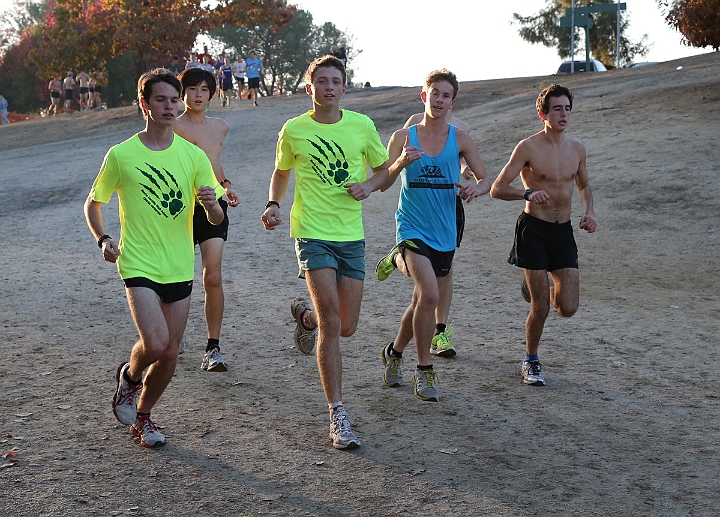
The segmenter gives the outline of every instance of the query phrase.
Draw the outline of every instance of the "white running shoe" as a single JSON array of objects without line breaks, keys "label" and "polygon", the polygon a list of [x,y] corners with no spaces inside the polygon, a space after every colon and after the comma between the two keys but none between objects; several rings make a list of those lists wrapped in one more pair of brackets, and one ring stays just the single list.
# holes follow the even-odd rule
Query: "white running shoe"
[{"label": "white running shoe", "polygon": [[118,368],[116,374],[116,391],[112,403],[113,412],[118,421],[125,425],[131,425],[136,421],[137,415],[137,397],[143,386],[142,382],[136,386],[130,386],[124,378],[124,374],[129,367],[129,362],[124,362]]},{"label": "white running shoe", "polygon": [[218,348],[214,347],[212,349],[204,354],[203,360],[201,366],[201,370],[212,372],[224,372],[228,371],[227,365],[221,356]]},{"label": "white running shoe", "polygon": [[329,437],[333,443],[333,447],[337,449],[353,449],[360,446],[360,442],[351,429],[347,414],[343,406],[339,406],[330,410],[330,430]]},{"label": "white running shoe", "polygon": [[166,437],[161,433],[156,425],[152,420],[150,416],[142,416],[137,418],[133,425],[131,427],[131,433],[135,436],[140,438],[140,445],[144,447],[151,448],[159,447],[166,444]]}]

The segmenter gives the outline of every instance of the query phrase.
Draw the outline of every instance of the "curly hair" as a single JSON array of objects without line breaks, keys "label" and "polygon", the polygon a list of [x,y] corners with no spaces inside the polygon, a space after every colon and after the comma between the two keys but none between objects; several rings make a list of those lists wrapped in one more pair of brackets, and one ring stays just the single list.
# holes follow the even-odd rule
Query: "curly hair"
[{"label": "curly hair", "polygon": [[567,96],[570,103],[570,109],[572,109],[573,95],[569,89],[557,84],[552,84],[541,91],[536,101],[536,105],[537,111],[547,114],[549,110],[550,98],[555,97]]}]

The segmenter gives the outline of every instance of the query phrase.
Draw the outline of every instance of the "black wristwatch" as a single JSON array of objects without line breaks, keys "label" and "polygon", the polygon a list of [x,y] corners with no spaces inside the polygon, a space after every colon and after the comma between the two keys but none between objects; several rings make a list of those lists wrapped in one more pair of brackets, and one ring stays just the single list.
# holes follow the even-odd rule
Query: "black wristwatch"
[{"label": "black wristwatch", "polygon": [[99,248],[102,249],[103,242],[106,240],[111,239],[111,238],[109,235],[105,234],[98,239],[97,243]]},{"label": "black wristwatch", "polygon": [[525,191],[524,196],[523,196],[526,201],[529,201],[529,196],[534,192],[532,189],[528,189],[526,190]]},{"label": "black wristwatch", "polygon": [[265,209],[267,209],[271,206],[274,205],[280,208],[280,204],[277,201],[271,200],[265,204]]}]

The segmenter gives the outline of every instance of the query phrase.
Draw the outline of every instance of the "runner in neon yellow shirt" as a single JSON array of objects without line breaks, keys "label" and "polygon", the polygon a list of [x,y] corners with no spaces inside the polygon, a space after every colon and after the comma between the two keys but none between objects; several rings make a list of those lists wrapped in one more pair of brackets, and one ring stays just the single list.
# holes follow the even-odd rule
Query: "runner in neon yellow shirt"
[{"label": "runner in neon yellow shirt", "polygon": [[[193,204],[195,197],[199,198],[211,224],[220,224],[224,218],[223,210],[216,200],[222,190],[213,174],[210,162],[203,151],[174,134],[172,128],[177,118],[181,86],[176,76],[168,70],[157,69],[142,75],[138,82],[139,102],[146,120],[146,129],[109,151],[85,205],[86,220],[102,251],[104,260],[116,264],[125,284],[128,301],[140,338],[133,347],[129,362],[123,362],[117,370],[113,412],[120,422],[131,426],[131,433],[140,439],[140,446],[151,447],[163,446],[167,441],[151,418],[150,412],[172,378],[177,360],[179,343],[187,323],[194,270],[192,231]],[[100,205],[109,200],[114,190],[118,193],[120,204],[121,234],[119,243],[105,234]]]},{"label": "runner in neon yellow shirt", "polygon": [[[338,338],[351,336],[356,330],[361,302],[365,270],[365,256],[361,201],[383,185],[388,177],[388,155],[371,120],[363,115],[340,109],[339,103],[346,90],[346,73],[342,62],[333,56],[325,56],[312,61],[305,75],[307,93],[312,96],[314,110],[287,122],[281,131],[277,147],[276,167],[271,180],[268,203],[261,219],[266,229],[273,230],[281,223],[279,205],[287,189],[291,169],[295,169],[295,195],[291,213],[291,236],[294,237],[301,277],[305,277],[315,310],[302,298],[295,299],[290,308],[296,321],[295,344],[303,353],[312,353],[317,338],[317,360],[321,380],[330,411],[330,437],[336,449],[356,448],[360,443],[352,431],[342,401],[342,361]],[[373,176],[366,180],[366,169],[368,165],[373,169]]]}]

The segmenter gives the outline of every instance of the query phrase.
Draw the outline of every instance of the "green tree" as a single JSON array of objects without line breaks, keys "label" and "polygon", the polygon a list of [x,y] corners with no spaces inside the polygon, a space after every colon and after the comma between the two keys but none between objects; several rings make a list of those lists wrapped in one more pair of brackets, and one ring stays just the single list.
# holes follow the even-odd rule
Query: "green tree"
[{"label": "green tree", "polygon": [[[225,24],[208,34],[228,50],[247,56],[248,51],[253,49],[261,55],[266,72],[262,85],[267,95],[273,95],[276,91],[281,93],[287,91],[295,92],[303,81],[308,64],[315,58],[329,53],[333,45],[345,47],[349,61],[359,53],[352,48],[352,40],[329,22],[319,26],[314,25],[311,13],[299,9],[288,24],[278,28],[271,24],[262,24],[246,27]],[[348,82],[352,77],[352,71],[348,69]]]},{"label": "green tree", "polygon": [[[530,43],[543,45],[550,48],[556,48],[561,59],[569,59],[571,55],[570,27],[560,27],[560,19],[571,6],[571,0],[546,0],[546,7],[535,15],[523,16],[517,13],[512,14],[515,22],[520,25],[519,34],[522,39]],[[590,30],[590,49],[594,58],[611,67],[616,63],[616,50],[617,14],[613,12],[593,13],[593,26]],[[621,66],[631,63],[638,56],[645,56],[649,51],[646,34],[638,42],[633,42],[624,36],[630,24],[629,17],[625,12],[621,12],[621,36],[620,40]],[[576,0],[576,7],[617,3],[613,0]],[[575,38],[575,55],[581,54],[585,44],[583,36]],[[577,33],[584,34],[584,30]]]},{"label": "green tree", "polygon": [[709,46],[717,52],[720,48],[720,0],[675,0],[671,2],[664,0],[658,1],[666,17],[666,22],[683,35],[683,41],[686,45],[703,48]]}]

